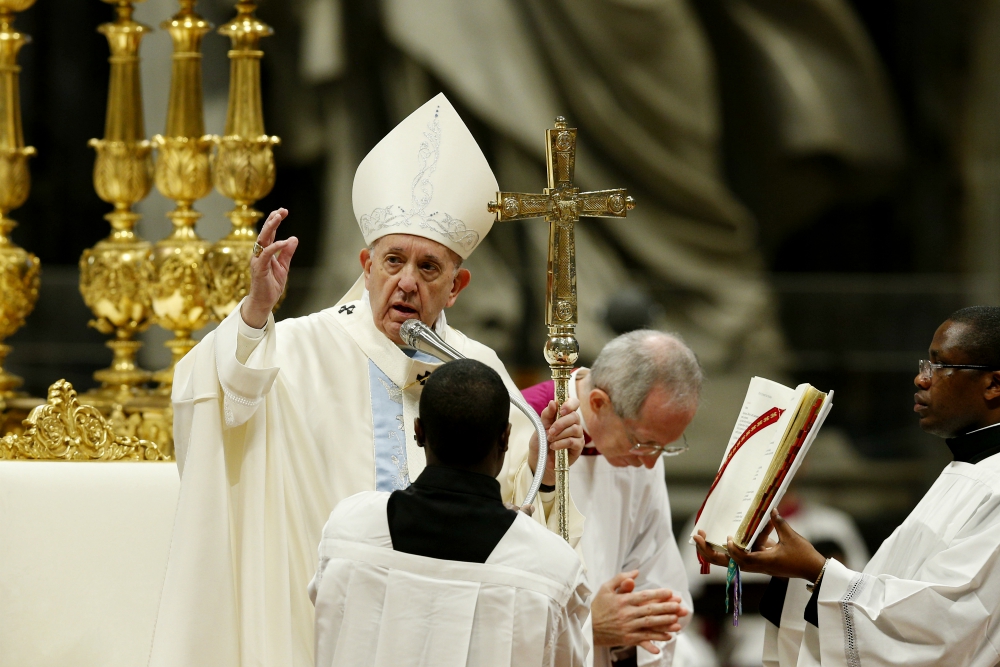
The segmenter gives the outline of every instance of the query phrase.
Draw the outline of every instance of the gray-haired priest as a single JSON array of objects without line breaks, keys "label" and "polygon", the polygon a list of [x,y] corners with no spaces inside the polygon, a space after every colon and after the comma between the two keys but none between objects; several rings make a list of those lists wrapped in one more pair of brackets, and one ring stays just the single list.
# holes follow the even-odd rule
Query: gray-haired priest
[{"label": "gray-haired priest", "polygon": [[[181,490],[150,662],[151,667],[311,666],[313,662],[313,611],[306,588],[317,567],[317,547],[326,517],[340,500],[362,491],[404,489],[425,467],[425,456],[412,437],[422,380],[439,365],[435,359],[404,346],[398,332],[405,319],[420,318],[457,350],[496,369],[510,389],[516,388],[494,352],[446,325],[444,309],[452,305],[472,278],[461,264],[484,238],[494,222],[485,205],[499,188],[483,154],[447,98],[439,94],[400,123],[363,160],[354,179],[353,206],[368,247],[360,252],[363,275],[338,306],[276,325],[270,313],[284,288],[297,239],[276,240],[276,230],[288,211],[274,211],[264,224],[251,264],[252,286],[242,304],[177,365],[173,389],[174,429]],[[513,410],[509,454],[499,478],[504,502],[520,503],[530,484],[537,441],[529,421]],[[575,402],[557,420],[553,404],[543,417],[553,449],[567,448],[575,460],[584,444]],[[550,497],[541,496],[533,516],[555,526]],[[583,520],[571,504],[570,535],[579,540]],[[550,469],[545,484],[555,483]]]}]

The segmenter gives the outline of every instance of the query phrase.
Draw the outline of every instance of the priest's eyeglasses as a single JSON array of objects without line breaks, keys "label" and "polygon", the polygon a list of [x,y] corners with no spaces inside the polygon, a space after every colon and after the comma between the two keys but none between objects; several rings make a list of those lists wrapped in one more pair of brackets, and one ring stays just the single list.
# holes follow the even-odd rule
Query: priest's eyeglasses
[{"label": "priest's eyeglasses", "polygon": [[666,456],[676,456],[688,451],[689,447],[686,438],[686,433],[682,435],[681,439],[666,445],[662,445],[651,443],[637,443],[630,432],[628,437],[633,443],[630,453],[641,456],[649,456],[659,454]]},{"label": "priest's eyeglasses", "polygon": [[935,370],[944,368],[957,369],[966,369],[991,371],[998,370],[991,366],[983,365],[953,364],[947,364],[933,363],[928,360],[920,360],[918,363],[918,377],[922,379],[931,379]]}]

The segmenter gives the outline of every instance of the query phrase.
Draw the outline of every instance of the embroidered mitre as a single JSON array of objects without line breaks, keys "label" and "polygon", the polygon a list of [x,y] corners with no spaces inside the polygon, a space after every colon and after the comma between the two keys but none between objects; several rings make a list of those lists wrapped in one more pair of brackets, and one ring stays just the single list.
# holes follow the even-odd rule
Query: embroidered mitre
[{"label": "embroidered mitre", "polygon": [[466,259],[491,230],[496,215],[487,211],[487,203],[495,197],[498,185],[483,153],[468,129],[444,94],[438,94],[401,122],[372,149],[358,167],[353,186],[353,205],[355,214],[367,245],[385,235],[398,233],[417,235],[439,242]]}]

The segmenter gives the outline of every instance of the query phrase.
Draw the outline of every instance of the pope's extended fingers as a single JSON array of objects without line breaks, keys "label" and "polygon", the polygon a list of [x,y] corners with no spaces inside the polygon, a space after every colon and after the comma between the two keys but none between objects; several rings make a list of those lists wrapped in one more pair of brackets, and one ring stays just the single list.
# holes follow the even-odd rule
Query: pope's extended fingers
[{"label": "pope's extended fingers", "polygon": [[265,247],[274,242],[277,228],[281,222],[287,215],[288,211],[282,207],[271,212],[265,222],[258,237],[257,242],[261,245]]},{"label": "pope's extended fingers", "polygon": [[268,267],[272,258],[281,250],[287,247],[289,241],[285,240],[283,241],[278,241],[266,246],[257,259],[257,266],[262,267]]},{"label": "pope's extended fingers", "polygon": [[286,239],[286,248],[277,255],[276,259],[281,266],[283,270],[288,271],[290,267],[290,263],[298,245],[298,241],[297,237],[293,236]]}]

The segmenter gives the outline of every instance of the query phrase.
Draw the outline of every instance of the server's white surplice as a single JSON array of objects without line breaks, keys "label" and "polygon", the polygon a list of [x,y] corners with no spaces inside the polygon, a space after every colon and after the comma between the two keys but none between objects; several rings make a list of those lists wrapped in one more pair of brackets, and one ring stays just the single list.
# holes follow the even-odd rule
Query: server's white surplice
[{"label": "server's white surplice", "polygon": [[818,626],[800,622],[808,596],[801,580],[790,580],[781,619],[791,621],[787,630],[769,624],[764,655],[765,666],[882,667],[896,666],[921,667],[991,667],[1000,663],[1000,518],[1000,455],[994,455],[976,464],[955,461],[948,465],[915,509],[878,550],[862,573],[853,571],[833,560],[828,563],[818,597]]},{"label": "server's white surplice", "polygon": [[309,590],[316,604],[316,667],[466,667],[510,667],[526,665],[541,667],[582,667],[591,644],[584,625],[589,612],[589,591],[579,557],[564,541],[520,513],[484,564],[432,559],[393,550],[386,513],[389,492],[363,492],[341,502],[325,527],[319,550],[319,567]]}]

